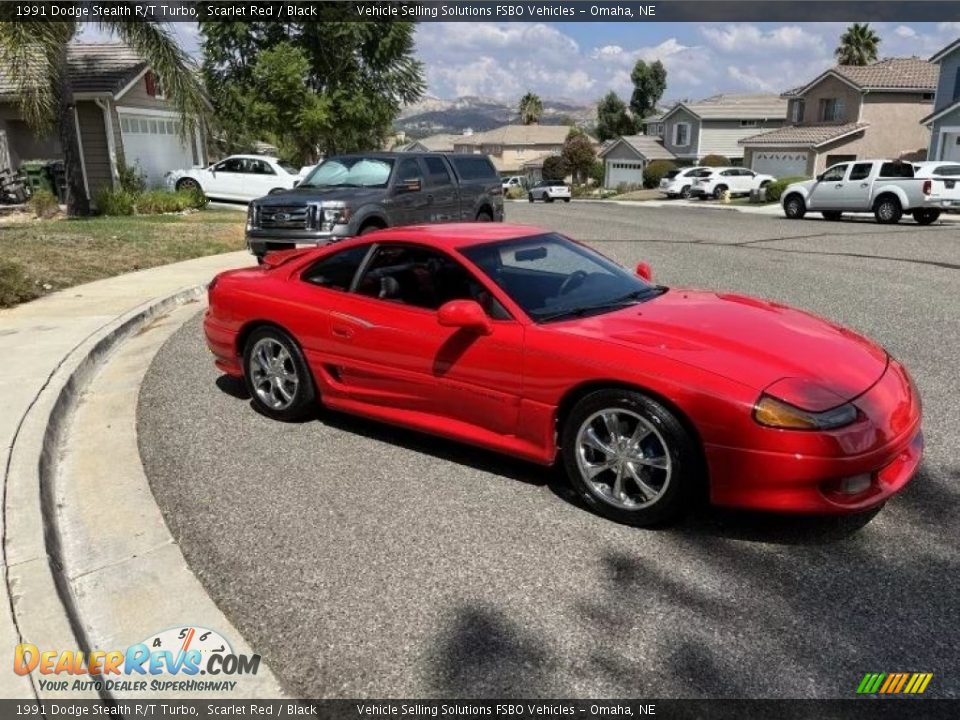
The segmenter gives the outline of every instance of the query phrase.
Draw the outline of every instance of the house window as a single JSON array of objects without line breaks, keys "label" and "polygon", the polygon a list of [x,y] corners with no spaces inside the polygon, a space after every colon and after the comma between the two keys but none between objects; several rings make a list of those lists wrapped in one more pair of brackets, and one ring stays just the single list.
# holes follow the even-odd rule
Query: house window
[{"label": "house window", "polygon": [[741,120],[739,125],[743,128],[755,128],[759,127],[759,120]]},{"label": "house window", "polygon": [[925,101],[933,101],[935,97],[935,93],[923,93],[922,96],[922,100]]},{"label": "house window", "polygon": [[803,121],[805,106],[805,101],[801,99],[793,101],[791,105],[791,122],[795,123],[799,123]]},{"label": "house window", "polygon": [[844,119],[845,105],[843,98],[826,98],[820,100],[820,119],[824,122],[839,122]]},{"label": "house window", "polygon": [[681,122],[683,123],[677,123],[674,127],[674,145],[679,146],[687,146],[689,143],[689,123]]}]

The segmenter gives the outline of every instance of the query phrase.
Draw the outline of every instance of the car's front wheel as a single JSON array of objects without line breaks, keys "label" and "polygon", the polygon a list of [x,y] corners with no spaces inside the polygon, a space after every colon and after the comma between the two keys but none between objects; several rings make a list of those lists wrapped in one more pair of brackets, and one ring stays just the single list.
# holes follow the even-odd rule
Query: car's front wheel
[{"label": "car's front wheel", "polygon": [[723,185],[718,185],[713,192],[713,197],[718,200],[722,197],[723,193],[727,191],[727,187]]},{"label": "car's front wheel", "polygon": [[685,185],[681,190],[679,196],[683,199],[688,199],[691,195],[691,186]]},{"label": "car's front wheel", "polygon": [[313,409],[316,395],[312,377],[297,343],[284,331],[275,327],[267,326],[254,331],[246,341],[243,356],[245,384],[256,408],[265,415],[281,421],[293,421],[301,419]]},{"label": "car's front wheel", "polygon": [[803,199],[800,195],[792,194],[784,201],[784,212],[787,219],[802,219],[806,213],[806,207]]},{"label": "car's front wheel", "polygon": [[657,401],[640,392],[624,389],[598,390],[582,398],[570,412],[564,423],[561,436],[563,464],[575,490],[586,505],[600,514],[619,522],[639,526],[661,524],[675,519],[689,507],[701,477],[700,456],[696,443],[673,412]]},{"label": "car's front wheel", "polygon": [[177,191],[193,192],[203,196],[204,194],[201,186],[198,181],[192,178],[183,178],[178,180],[175,187]]}]

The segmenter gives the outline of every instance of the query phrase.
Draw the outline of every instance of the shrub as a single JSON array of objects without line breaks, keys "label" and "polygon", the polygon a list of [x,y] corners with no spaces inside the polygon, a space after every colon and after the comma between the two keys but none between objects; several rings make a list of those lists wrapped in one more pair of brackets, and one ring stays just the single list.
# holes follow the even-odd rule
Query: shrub
[{"label": "shrub", "polygon": [[732,165],[730,159],[724,156],[717,154],[710,154],[702,158],[699,164],[703,166],[714,167],[723,167]]},{"label": "shrub", "polygon": [[137,194],[144,192],[147,186],[146,177],[136,165],[130,167],[124,163],[118,163],[117,167],[118,175],[118,181],[121,189],[130,193]]},{"label": "shrub", "polygon": [[551,156],[544,159],[542,175],[544,180],[562,180],[566,177],[570,170],[565,160],[559,156]]},{"label": "shrub", "polygon": [[10,307],[35,298],[42,294],[39,284],[31,282],[26,275],[22,266],[16,263],[0,259],[0,307]]},{"label": "shrub", "polygon": [[617,194],[622,194],[636,191],[642,189],[642,186],[634,183],[621,182],[617,185],[615,190]]},{"label": "shrub", "polygon": [[527,190],[522,187],[517,187],[515,186],[508,189],[506,195],[507,199],[511,199],[513,200],[517,199],[526,198],[527,194]]},{"label": "shrub", "polygon": [[133,193],[122,189],[117,190],[103,189],[96,194],[95,201],[97,209],[101,214],[111,216],[128,216],[135,214],[137,196]]},{"label": "shrub", "polygon": [[791,177],[778,178],[766,186],[766,199],[769,201],[779,201],[786,187],[792,183],[805,181],[811,179],[803,176],[793,176]]},{"label": "shrub", "polygon": [[603,162],[599,160],[596,160],[590,170],[589,177],[597,187],[603,184],[605,177],[605,167]]},{"label": "shrub", "polygon": [[643,184],[645,188],[653,188],[658,186],[660,181],[667,172],[677,169],[676,164],[668,160],[654,160],[645,167],[643,173]]},{"label": "shrub", "polygon": [[49,219],[55,216],[59,211],[59,203],[57,198],[51,191],[40,189],[42,190],[35,191],[28,202],[29,208],[37,218]]}]

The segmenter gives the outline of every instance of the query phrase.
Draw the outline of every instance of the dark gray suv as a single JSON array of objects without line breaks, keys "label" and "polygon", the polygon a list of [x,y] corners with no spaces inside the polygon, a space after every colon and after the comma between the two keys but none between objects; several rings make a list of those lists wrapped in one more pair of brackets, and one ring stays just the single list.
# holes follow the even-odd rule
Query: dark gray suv
[{"label": "dark gray suv", "polygon": [[488,156],[473,154],[380,152],[329,157],[293,189],[266,196],[250,202],[247,221],[247,246],[259,258],[271,250],[287,249],[298,244],[322,244],[382,228],[413,224],[503,220],[503,192],[500,178]]}]

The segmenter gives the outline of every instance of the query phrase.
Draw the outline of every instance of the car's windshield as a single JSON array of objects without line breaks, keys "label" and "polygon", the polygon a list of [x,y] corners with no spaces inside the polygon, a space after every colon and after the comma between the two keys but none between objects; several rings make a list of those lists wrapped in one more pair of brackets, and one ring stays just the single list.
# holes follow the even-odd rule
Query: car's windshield
[{"label": "car's windshield", "polygon": [[464,248],[460,251],[495,282],[535,321],[540,322],[612,311],[649,299],[662,293],[665,289],[649,284],[605,257],[556,233],[540,235]]},{"label": "car's windshield", "polygon": [[344,157],[342,158],[331,158],[318,165],[309,175],[300,187],[386,187],[388,182],[393,165],[393,160],[380,158]]}]

